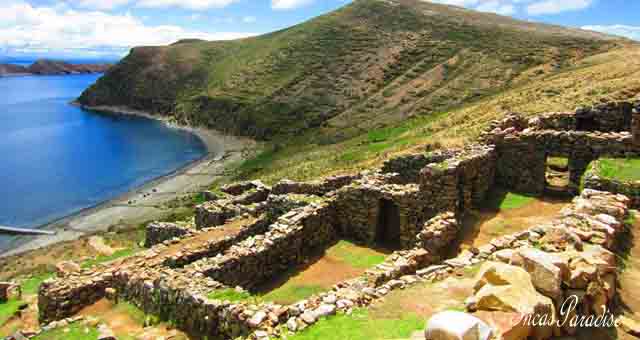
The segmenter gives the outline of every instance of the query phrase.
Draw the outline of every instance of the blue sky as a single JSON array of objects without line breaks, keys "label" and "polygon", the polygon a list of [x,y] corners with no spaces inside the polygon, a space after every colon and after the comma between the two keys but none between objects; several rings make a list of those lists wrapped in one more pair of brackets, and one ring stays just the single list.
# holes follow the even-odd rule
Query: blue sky
[{"label": "blue sky", "polygon": [[[0,55],[46,55],[82,57],[124,56],[132,46],[167,44],[182,38],[231,39],[260,34],[290,26],[347,4],[351,0],[0,0]],[[516,18],[592,29],[621,35],[640,40],[640,1],[632,0],[434,0],[438,2],[512,16]]]}]

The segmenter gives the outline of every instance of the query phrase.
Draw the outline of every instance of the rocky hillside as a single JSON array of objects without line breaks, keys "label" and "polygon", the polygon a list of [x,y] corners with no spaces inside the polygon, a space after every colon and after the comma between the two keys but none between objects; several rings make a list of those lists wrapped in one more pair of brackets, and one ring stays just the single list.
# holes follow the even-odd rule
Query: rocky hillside
[{"label": "rocky hillside", "polygon": [[372,129],[404,120],[409,117],[437,113],[555,73],[573,66],[581,59],[617,47],[626,41],[597,33],[520,21],[505,17],[416,0],[357,0],[339,10],[293,27],[258,37],[226,42],[182,41],[166,47],[138,47],[80,97],[80,103],[89,106],[105,105],[122,106],[172,116],[185,123],[211,126],[228,132],[266,139],[313,129],[315,138],[322,143],[336,142]]},{"label": "rocky hillside", "polygon": [[26,75],[30,74],[39,75],[60,75],[69,74],[92,73],[102,73],[107,71],[113,65],[107,64],[70,64],[65,62],[43,59],[38,60],[28,67],[8,64],[0,64],[0,76],[15,75]]}]

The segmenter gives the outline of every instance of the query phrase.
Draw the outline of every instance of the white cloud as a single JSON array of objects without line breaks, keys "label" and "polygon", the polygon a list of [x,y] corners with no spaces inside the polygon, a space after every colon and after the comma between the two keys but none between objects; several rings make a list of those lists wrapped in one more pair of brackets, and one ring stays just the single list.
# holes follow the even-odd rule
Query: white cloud
[{"label": "white cloud", "polygon": [[616,35],[621,36],[640,41],[640,26],[618,25],[591,25],[587,26],[583,26],[582,29],[596,31],[604,33]]},{"label": "white cloud", "polygon": [[491,12],[496,13],[502,15],[510,15],[515,14],[516,10],[514,5],[506,3],[502,3],[499,1],[489,1],[479,5],[475,9],[479,11],[486,12]]},{"label": "white cloud", "polygon": [[68,4],[78,8],[102,10],[110,10],[130,4],[137,7],[144,8],[163,8],[178,7],[198,11],[214,8],[223,8],[240,0],[66,0]]},{"label": "white cloud", "polygon": [[527,0],[430,0],[433,2],[470,8],[476,10],[484,12],[490,12],[499,14],[504,15],[512,15],[516,13],[517,9],[515,4]]},{"label": "white cloud", "polygon": [[257,18],[253,16],[246,16],[242,18],[242,21],[245,23],[253,23],[257,21]]},{"label": "white cloud", "polygon": [[474,9],[480,11],[497,13],[503,15],[512,15],[525,10],[527,14],[532,15],[555,14],[567,11],[573,11],[585,9],[591,6],[596,0],[429,0],[432,2],[454,5]]},{"label": "white cloud", "polygon": [[113,9],[127,4],[131,2],[131,0],[79,0],[81,1],[73,2],[73,4],[79,7],[92,9],[107,10]]},{"label": "white cloud", "polygon": [[580,10],[585,9],[589,7],[593,4],[593,0],[545,0],[543,1],[536,2],[527,6],[527,13],[531,15],[556,14],[561,12],[570,11]]},{"label": "white cloud", "polygon": [[273,9],[280,10],[286,10],[293,9],[305,6],[310,4],[315,1],[313,0],[271,0],[271,6]]},{"label": "white cloud", "polygon": [[0,48],[21,52],[62,52],[86,55],[107,54],[125,54],[131,47],[143,45],[165,45],[181,39],[192,38],[211,40],[222,40],[240,38],[255,35],[250,33],[234,32],[216,32],[212,33],[190,30],[175,25],[149,26],[130,14],[116,15],[98,11],[80,11],[61,8],[41,7],[36,7],[20,1],[0,4]]},{"label": "white cloud", "polygon": [[136,2],[136,7],[151,8],[157,8],[180,7],[193,10],[202,10],[214,8],[220,8],[225,7],[229,5],[238,1],[239,0],[140,0]]}]

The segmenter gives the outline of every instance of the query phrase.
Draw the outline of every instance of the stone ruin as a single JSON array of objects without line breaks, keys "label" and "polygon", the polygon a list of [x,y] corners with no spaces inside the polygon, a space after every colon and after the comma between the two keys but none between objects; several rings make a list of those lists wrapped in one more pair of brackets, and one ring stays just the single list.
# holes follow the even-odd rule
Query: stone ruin
[{"label": "stone ruin", "polygon": [[[608,191],[585,189],[555,222],[512,235],[503,236],[482,247],[464,252],[453,258],[446,257],[459,235],[461,217],[481,204],[495,183],[516,191],[539,194],[545,190],[545,172],[547,156],[568,156],[572,183],[576,186],[590,162],[602,156],[617,157],[637,156],[640,152],[639,103],[620,102],[580,109],[572,113],[549,113],[527,120],[515,114],[494,122],[477,143],[458,149],[429,152],[390,159],[379,170],[303,183],[284,180],[270,187],[258,181],[232,184],[206,196],[211,200],[197,207],[194,220],[181,223],[151,223],[147,228],[145,244],[149,249],[131,257],[47,281],[40,287],[38,303],[41,323],[46,323],[67,318],[108,295],[123,299],[191,334],[216,338],[266,338],[304,329],[326,315],[348,311],[357,306],[365,307],[393,290],[428,280],[440,280],[461,268],[480,263],[488,265],[482,272],[523,270],[514,277],[530,277],[531,289],[522,288],[521,294],[530,294],[539,304],[535,308],[553,313],[570,293],[582,296],[581,305],[586,313],[602,313],[602,307],[614,303],[616,264],[612,253],[618,237],[625,233],[624,222],[629,214],[629,199],[614,188]],[[322,251],[341,239],[348,239],[364,245],[382,245],[396,249],[385,261],[359,277],[336,284],[333,289],[287,306],[270,303],[232,302],[208,298],[209,293],[226,289],[251,290]],[[487,287],[469,299],[468,311],[487,309],[486,299],[499,298],[492,294],[490,281]],[[548,339],[548,330],[529,330],[525,335],[542,334]],[[554,334],[573,334],[573,329],[555,329]],[[532,310],[515,310],[525,314]]]},{"label": "stone ruin", "polygon": [[615,102],[598,105],[592,108],[581,108],[569,113],[548,113],[529,119],[516,115],[511,115],[502,120],[493,122],[488,130],[480,138],[486,143],[495,145],[499,160],[497,168],[496,180],[501,185],[521,192],[540,194],[545,191],[547,161],[548,157],[567,157],[571,184],[574,191],[579,188],[581,179],[589,164],[593,161],[604,156],[616,158],[632,157],[638,154],[640,134],[639,118],[640,102]]}]

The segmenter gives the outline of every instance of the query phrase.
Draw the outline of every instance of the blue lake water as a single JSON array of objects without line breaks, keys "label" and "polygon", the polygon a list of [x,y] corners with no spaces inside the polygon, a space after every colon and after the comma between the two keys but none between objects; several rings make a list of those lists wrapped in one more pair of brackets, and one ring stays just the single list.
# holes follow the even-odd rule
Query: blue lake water
[{"label": "blue lake water", "polygon": [[[87,87],[96,81],[99,75],[72,75],[68,76],[33,76],[0,78],[0,225],[24,227],[35,227],[95,205],[118,196],[155,178],[168,174],[206,155],[206,147],[199,138],[189,132],[172,129],[157,121],[138,117],[128,117],[87,112],[68,103],[74,99]],[[5,236],[0,236],[0,249],[9,239]]]}]

